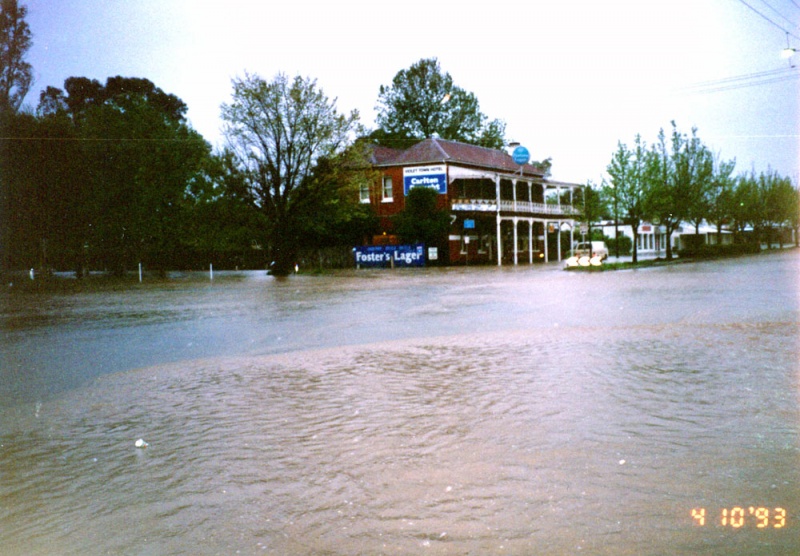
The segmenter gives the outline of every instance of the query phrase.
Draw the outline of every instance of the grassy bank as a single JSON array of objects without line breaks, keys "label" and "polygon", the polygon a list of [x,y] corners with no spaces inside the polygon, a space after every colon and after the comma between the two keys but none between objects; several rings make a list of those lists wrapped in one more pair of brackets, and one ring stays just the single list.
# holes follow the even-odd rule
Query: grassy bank
[{"label": "grassy bank", "polygon": [[628,262],[605,263],[599,266],[586,266],[564,267],[568,271],[595,272],[649,268],[654,267],[713,260],[733,258],[750,255],[768,255],[774,253],[781,253],[798,248],[794,246],[770,249],[763,249],[757,246],[749,245],[702,246],[704,248],[691,251],[680,251],[678,257],[669,260],[661,258],[640,260],[636,263]]}]

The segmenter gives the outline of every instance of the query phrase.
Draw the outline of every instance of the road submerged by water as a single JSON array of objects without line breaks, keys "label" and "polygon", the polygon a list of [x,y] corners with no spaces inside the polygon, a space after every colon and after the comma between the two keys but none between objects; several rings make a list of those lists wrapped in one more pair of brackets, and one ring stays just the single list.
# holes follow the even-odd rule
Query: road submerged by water
[{"label": "road submerged by water", "polygon": [[[281,282],[257,273],[221,274],[212,284],[195,274],[127,290],[65,295],[7,295],[3,298],[0,388],[0,542],[4,554],[708,554],[775,554],[800,552],[800,442],[799,253],[792,251],[774,255],[633,271],[587,274],[564,273],[554,266],[350,272],[321,277],[295,276]],[[136,449],[140,437],[150,446]]]}]

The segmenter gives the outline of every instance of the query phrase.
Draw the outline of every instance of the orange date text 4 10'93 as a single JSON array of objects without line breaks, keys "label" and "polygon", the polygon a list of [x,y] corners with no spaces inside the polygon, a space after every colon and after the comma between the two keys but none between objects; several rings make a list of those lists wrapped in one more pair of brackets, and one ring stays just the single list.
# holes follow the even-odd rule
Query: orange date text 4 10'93
[{"label": "orange date text 4 10'93", "polygon": [[691,514],[694,524],[698,526],[715,525],[737,529],[746,526],[762,529],[780,529],[787,526],[787,511],[783,508],[778,507],[772,508],[751,506],[747,507],[734,506],[730,508],[723,508],[716,513],[707,512],[706,508],[692,508]]}]

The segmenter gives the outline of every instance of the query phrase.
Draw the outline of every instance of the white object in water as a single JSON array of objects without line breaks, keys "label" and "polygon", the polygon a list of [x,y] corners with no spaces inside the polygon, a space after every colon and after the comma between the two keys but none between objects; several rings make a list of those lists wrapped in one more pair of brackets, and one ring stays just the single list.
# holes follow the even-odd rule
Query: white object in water
[{"label": "white object in water", "polygon": [[135,447],[138,448],[146,448],[150,445],[142,439],[141,438],[135,441]]}]

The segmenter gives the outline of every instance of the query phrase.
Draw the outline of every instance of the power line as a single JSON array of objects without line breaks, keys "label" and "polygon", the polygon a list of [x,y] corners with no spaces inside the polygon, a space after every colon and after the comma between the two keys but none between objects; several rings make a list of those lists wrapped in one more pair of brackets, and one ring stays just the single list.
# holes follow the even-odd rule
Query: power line
[{"label": "power line", "polygon": [[684,91],[682,94],[686,95],[691,94],[706,94],[726,91],[757,86],[772,84],[797,79],[799,75],[788,75],[790,76],[776,77],[769,79],[765,79],[758,81],[742,83],[735,83],[713,87],[704,88],[691,91]]},{"label": "power line", "polygon": [[675,89],[674,93],[680,95],[703,94],[769,84],[800,78],[800,73],[793,68],[785,68],[783,69],[771,70],[736,76],[696,83]]},{"label": "power line", "polygon": [[45,137],[41,136],[37,137],[0,136],[0,141],[21,141],[66,142],[84,142],[107,143],[175,143],[190,142],[194,139],[155,138],[105,138],[89,137],[85,138],[81,137]]},{"label": "power line", "polygon": [[788,22],[791,26],[795,27],[795,23],[792,20],[785,16],[765,0],[760,1],[764,4],[771,10],[781,18]]},{"label": "power line", "polygon": [[800,40],[800,37],[799,37],[790,31],[774,21],[765,15],[749,4],[744,0],[738,0],[743,4],[761,17],[773,25],[781,30],[799,40]]},{"label": "power line", "polygon": [[750,87],[770,84],[793,80],[798,78],[798,75],[789,75],[791,76],[778,77],[750,83],[735,84],[697,91],[696,94],[706,94],[731,90]]},{"label": "power line", "polygon": [[712,85],[718,85],[724,83],[766,77],[793,71],[789,68],[780,68],[747,74],[738,76],[734,76],[706,81],[698,82],[687,86],[687,88],[702,87]]}]

